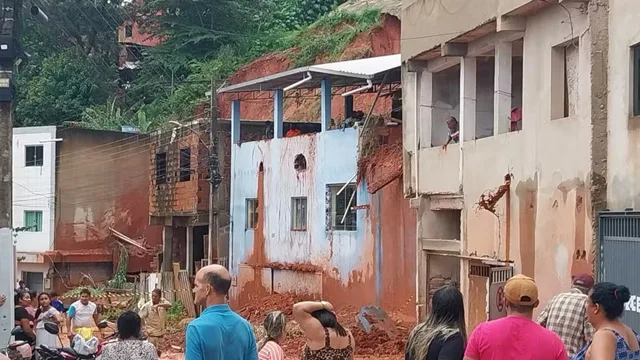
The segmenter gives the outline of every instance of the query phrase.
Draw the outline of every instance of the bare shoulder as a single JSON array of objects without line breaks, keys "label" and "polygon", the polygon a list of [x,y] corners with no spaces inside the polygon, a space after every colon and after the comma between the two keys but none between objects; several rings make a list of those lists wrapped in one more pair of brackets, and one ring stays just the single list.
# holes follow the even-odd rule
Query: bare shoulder
[{"label": "bare shoulder", "polygon": [[611,342],[615,343],[616,341],[616,337],[614,333],[609,329],[601,329],[597,331],[596,331],[593,337],[593,341],[594,343],[599,342]]}]

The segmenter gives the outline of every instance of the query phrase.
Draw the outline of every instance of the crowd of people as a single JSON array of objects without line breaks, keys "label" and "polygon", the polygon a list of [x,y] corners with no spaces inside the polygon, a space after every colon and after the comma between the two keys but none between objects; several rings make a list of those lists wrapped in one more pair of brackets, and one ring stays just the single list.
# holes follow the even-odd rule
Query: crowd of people
[{"label": "crowd of people", "polygon": [[[520,274],[509,278],[504,287],[504,305],[507,313],[506,317],[477,324],[467,338],[464,303],[461,292],[454,286],[448,285],[438,289],[433,295],[429,313],[424,321],[416,326],[409,335],[405,351],[405,360],[493,360],[512,359],[563,360],[571,358],[575,360],[640,360],[640,337],[620,319],[625,305],[631,297],[628,287],[607,282],[594,284],[594,278],[585,273],[574,277],[571,289],[552,298],[536,320],[533,312],[540,305],[537,283],[531,278]],[[199,317],[188,325],[186,337],[186,360],[217,359],[258,360],[283,360],[284,355],[280,345],[286,336],[286,319],[281,312],[269,313],[264,321],[265,337],[256,343],[251,326],[248,322],[230,309],[226,301],[232,278],[223,266],[211,265],[199,270],[195,280],[195,302],[207,309]],[[306,344],[301,353],[301,359],[334,360],[353,359],[356,344],[351,333],[340,324],[329,302],[302,302],[294,305],[293,316],[305,335]]]},{"label": "crowd of people", "polygon": [[[504,304],[507,313],[506,317],[477,324],[467,338],[464,303],[461,292],[455,286],[446,285],[433,293],[429,315],[410,332],[405,351],[405,360],[496,360],[500,359],[573,360],[640,360],[640,337],[620,319],[630,297],[628,287],[607,282],[597,283],[587,273],[573,278],[571,289],[552,298],[535,320],[533,314],[539,303],[538,288],[534,279],[520,274],[512,277],[504,285]],[[228,303],[231,277],[227,269],[219,265],[210,265],[199,270],[195,278],[194,301],[204,309],[200,316],[187,324],[185,360],[285,360],[282,344],[286,337],[287,319],[282,311],[268,313],[263,323],[264,337],[257,340],[249,322],[230,309]],[[54,293],[32,294],[25,288],[16,291],[16,324],[25,330],[15,340],[35,340],[39,344],[57,347],[57,337],[46,332],[42,324],[50,321],[61,326],[66,322],[70,336],[80,328],[97,326],[98,318],[95,304],[90,301],[90,292],[84,289],[79,300],[66,309]],[[141,305],[139,313],[127,311],[117,319],[118,340],[104,347],[101,360],[156,360],[166,332],[166,311],[171,305],[157,288],[148,302]],[[300,355],[303,360],[353,360],[356,344],[350,330],[340,324],[331,303],[324,301],[306,301],[294,304],[292,315],[305,335],[306,343]],[[0,306],[5,302],[0,297]]]}]

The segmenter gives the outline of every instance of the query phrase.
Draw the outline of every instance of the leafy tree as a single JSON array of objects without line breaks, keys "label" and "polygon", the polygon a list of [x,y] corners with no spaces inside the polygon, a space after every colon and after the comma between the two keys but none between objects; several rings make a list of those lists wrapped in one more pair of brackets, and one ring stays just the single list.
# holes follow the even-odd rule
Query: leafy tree
[{"label": "leafy tree", "polygon": [[110,72],[108,68],[98,69],[85,55],[74,49],[70,49],[45,59],[37,74],[28,79],[19,80],[17,85],[18,97],[16,112],[16,122],[24,126],[55,125],[67,120],[78,119],[87,107],[103,103],[107,100],[111,89],[108,85],[115,79],[115,72]]},{"label": "leafy tree", "polygon": [[174,54],[180,54],[191,59],[201,59],[214,56],[218,49],[225,45],[234,44],[251,34],[255,27],[251,15],[252,7],[256,5],[251,0],[218,0],[214,1],[200,0],[147,0],[139,11],[142,15],[138,18],[145,20],[143,25],[164,39],[160,47],[164,50],[170,50]]},{"label": "leafy tree", "polygon": [[86,109],[82,116],[82,121],[74,125],[92,129],[121,130],[122,126],[132,126],[137,128],[144,133],[151,131],[158,124],[153,124],[151,120],[147,117],[144,107],[136,112],[128,111],[123,111],[123,109],[117,106],[115,99],[112,99],[108,105],[99,105]]},{"label": "leafy tree", "polygon": [[117,30],[121,24],[130,18],[116,1],[102,0],[47,0],[35,2],[50,17],[47,23],[39,22],[28,16],[24,17],[23,33],[21,39],[23,47],[36,60],[42,60],[65,49],[74,48],[92,58],[95,62],[116,65],[118,58],[119,47],[117,43]]}]

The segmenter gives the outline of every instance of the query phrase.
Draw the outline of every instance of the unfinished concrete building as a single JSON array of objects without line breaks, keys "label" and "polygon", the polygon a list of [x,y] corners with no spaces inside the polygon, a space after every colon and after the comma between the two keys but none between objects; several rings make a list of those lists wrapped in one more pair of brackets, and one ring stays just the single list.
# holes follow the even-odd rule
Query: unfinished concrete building
[{"label": "unfinished concrete building", "polygon": [[[637,204],[638,192],[633,180],[638,149],[632,145],[639,99],[638,64],[636,47],[640,37],[623,31],[640,8],[640,2],[629,0],[605,1],[484,0],[479,8],[474,1],[404,1],[402,22],[404,191],[418,212],[417,311],[421,317],[427,309],[431,290],[445,282],[457,283],[465,296],[469,332],[480,322],[505,315],[500,285],[514,273],[523,273],[538,280],[542,306],[555,294],[569,289],[572,275],[593,271],[596,249],[598,213],[606,207],[620,210]],[[453,115],[458,121],[458,129],[449,130],[446,120]],[[443,146],[454,131],[459,130],[459,141]],[[607,191],[607,183],[612,181],[627,185]],[[608,101],[618,105],[609,111]]]}]

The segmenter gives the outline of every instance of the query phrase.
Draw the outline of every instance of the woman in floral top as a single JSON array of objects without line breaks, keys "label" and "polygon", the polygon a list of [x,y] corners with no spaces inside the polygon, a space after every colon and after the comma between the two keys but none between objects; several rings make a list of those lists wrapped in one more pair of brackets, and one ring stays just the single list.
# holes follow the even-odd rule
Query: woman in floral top
[{"label": "woman in floral top", "polygon": [[119,340],[113,343],[106,345],[101,355],[101,360],[158,360],[157,349],[150,343],[141,339],[141,320],[138,314],[132,311],[126,311],[117,319],[117,327],[119,334]]}]

